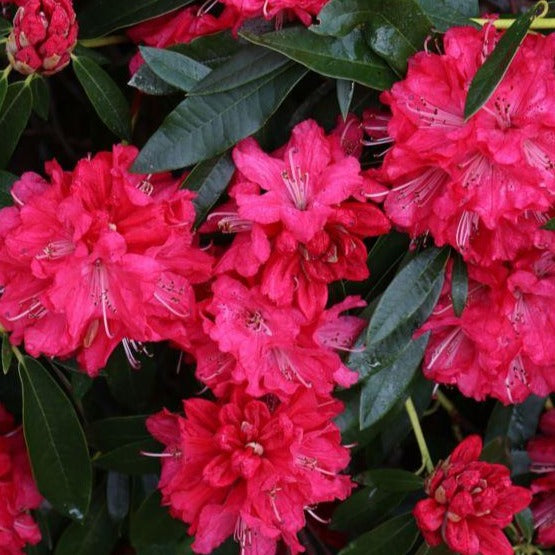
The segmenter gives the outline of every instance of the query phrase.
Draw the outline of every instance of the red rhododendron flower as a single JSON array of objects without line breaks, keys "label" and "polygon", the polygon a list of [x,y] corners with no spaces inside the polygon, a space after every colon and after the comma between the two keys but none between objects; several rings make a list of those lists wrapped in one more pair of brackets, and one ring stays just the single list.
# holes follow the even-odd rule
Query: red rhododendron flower
[{"label": "red rhododendron flower", "polygon": [[321,403],[310,390],[300,391],[285,404],[270,396],[257,401],[239,389],[235,389],[229,400],[216,403],[200,399],[184,400],[185,418],[165,411],[150,417],[147,421],[148,430],[166,446],[162,463],[162,473],[159,485],[165,505],[169,506],[172,515],[190,524],[189,533],[196,535],[192,548],[199,553],[209,553],[233,533],[245,554],[274,554],[277,540],[284,540],[293,554],[303,550],[295,535],[305,526],[305,511],[321,502],[346,498],[353,485],[348,477],[337,474],[349,463],[349,453],[340,443],[340,432],[331,421],[341,410],[341,403],[327,400]]},{"label": "red rhododendron flower", "polygon": [[280,305],[290,305],[293,301],[309,319],[321,312],[327,302],[327,285],[339,279],[362,280],[368,276],[367,251],[362,239],[388,232],[389,222],[379,209],[373,205],[358,201],[366,186],[358,160],[352,156],[341,156],[334,139],[329,139],[314,121],[308,120],[294,127],[290,142],[273,155],[265,154],[253,139],[243,140],[232,153],[239,172],[230,194],[234,201],[220,208],[210,218],[217,221],[221,231],[238,233],[236,239],[223,255],[217,267],[218,272],[235,271],[246,278],[260,274],[261,292]]},{"label": "red rhododendron flower", "polygon": [[466,122],[463,113],[468,87],[477,70],[492,50],[500,35],[491,25],[479,30],[467,27],[449,29],[444,38],[445,54],[418,53],[410,61],[406,79],[397,83],[381,98],[393,111],[387,132],[394,141],[384,160],[382,175],[392,186],[385,202],[386,212],[399,227],[414,236],[430,231],[437,245],[452,244],[467,260],[486,265],[496,260],[513,259],[522,248],[530,244],[530,236],[546,219],[546,214],[554,200],[555,182],[552,170],[555,157],[555,75],[552,70],[555,36],[527,35],[504,78],[488,102]]},{"label": "red rhododendron flower", "polygon": [[0,403],[0,553],[7,555],[21,555],[26,544],[34,545],[40,542],[41,534],[38,526],[29,513],[30,509],[36,509],[42,501],[42,497],[38,491],[33,479],[23,436],[22,429],[14,426],[13,418]]},{"label": "red rhododendron flower", "polygon": [[450,273],[437,306],[421,331],[431,330],[432,334],[425,353],[424,372],[428,378],[441,383],[456,384],[463,394],[481,400],[491,395],[506,403],[522,402],[531,393],[544,396],[555,389],[554,369],[555,357],[547,331],[552,326],[549,305],[555,301],[552,291],[555,284],[555,258],[548,252],[534,251],[516,262],[517,269],[511,271],[500,265],[485,269],[469,265],[469,292],[467,304],[461,316],[455,316],[450,295]]},{"label": "red rhododendron flower", "polygon": [[450,549],[462,555],[513,555],[513,549],[502,529],[510,524],[515,514],[529,505],[531,498],[531,491],[511,484],[509,469],[502,465],[478,461],[482,448],[482,440],[477,436],[470,436],[460,443],[449,457],[438,465],[426,482],[425,488],[428,498],[417,503],[414,513],[418,525],[427,543],[433,547],[445,542]]},{"label": "red rhododendron flower", "polygon": [[239,12],[241,21],[248,19],[252,19],[263,16],[267,19],[277,18],[279,26],[285,18],[298,18],[306,27],[312,23],[313,16],[318,14],[322,7],[326,4],[328,0],[219,0],[227,6],[232,6]]},{"label": "red rhododendron flower", "polygon": [[318,395],[329,395],[336,383],[347,388],[357,381],[357,374],[346,368],[333,349],[348,350],[365,325],[364,320],[351,316],[339,316],[342,311],[365,305],[358,298],[348,297],[343,303],[325,312],[316,320],[311,322],[298,309],[291,307],[278,307],[260,292],[259,286],[248,287],[228,276],[220,276],[213,285],[214,294],[206,308],[205,330],[221,352],[231,354],[231,359],[222,355],[217,362],[218,367],[206,364],[202,358],[215,356],[214,349],[197,351],[200,367],[196,375],[211,387],[230,380],[236,384],[246,383],[246,392],[256,397],[271,393],[285,400],[300,387],[312,388]]},{"label": "red rhododendron flower", "polygon": [[104,152],[80,161],[72,172],[65,172],[54,162],[47,164],[48,182],[36,174],[26,173],[13,187],[12,194],[18,205],[3,210],[2,246],[0,250],[0,282],[4,286],[0,302],[0,323],[12,333],[10,340],[16,344],[24,341],[27,352],[33,355],[66,356],[76,354],[80,363],[92,376],[105,365],[108,356],[118,343],[123,341],[131,363],[137,365],[132,350],[139,347],[137,342],[171,339],[182,342],[182,325],[176,329],[175,323],[191,318],[195,309],[192,284],[209,279],[212,259],[193,245],[192,225],[195,215],[190,191],[178,191],[179,183],[168,174],[153,177],[128,173],[128,169],[136,156],[137,150],[133,147],[115,146],[112,152]]},{"label": "red rhododendron flower", "polygon": [[76,17],[71,0],[29,0],[23,3],[18,3],[20,6],[16,13],[13,24],[13,30],[8,39],[6,48],[8,57],[12,66],[19,72],[27,75],[37,72],[45,75],[49,75],[57,72],[64,68],[70,61],[70,55],[76,44],[78,31]]}]

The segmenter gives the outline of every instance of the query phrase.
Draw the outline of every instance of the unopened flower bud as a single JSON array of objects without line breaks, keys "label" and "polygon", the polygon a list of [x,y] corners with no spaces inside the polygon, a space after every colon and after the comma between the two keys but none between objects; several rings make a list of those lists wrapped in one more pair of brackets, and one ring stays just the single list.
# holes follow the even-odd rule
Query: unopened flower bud
[{"label": "unopened flower bud", "polygon": [[7,55],[12,66],[21,73],[27,75],[37,72],[47,76],[57,72],[64,68],[70,61],[70,55],[76,44],[78,29],[75,12],[71,0],[29,0],[17,10],[13,24],[13,29],[7,41]]}]

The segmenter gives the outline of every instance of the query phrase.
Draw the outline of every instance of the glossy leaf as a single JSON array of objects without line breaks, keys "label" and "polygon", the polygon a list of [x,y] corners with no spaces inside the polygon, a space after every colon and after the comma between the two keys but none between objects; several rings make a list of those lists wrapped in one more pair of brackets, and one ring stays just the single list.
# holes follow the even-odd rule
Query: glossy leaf
[{"label": "glossy leaf", "polygon": [[111,519],[117,522],[122,521],[128,514],[130,506],[130,478],[128,475],[113,471],[109,471],[107,476],[106,485],[106,503],[109,515]]},{"label": "glossy leaf", "polygon": [[90,58],[73,56],[73,65],[76,75],[92,105],[102,121],[120,139],[130,140],[131,130],[129,107],[122,92],[106,71]]},{"label": "glossy leaf", "polygon": [[157,76],[170,85],[184,91],[188,91],[193,88],[196,84],[210,73],[211,69],[203,64],[189,57],[174,51],[157,48],[146,47],[142,46],[140,51],[146,63],[149,67]]},{"label": "glossy leaf", "polygon": [[527,33],[531,24],[538,14],[538,8],[542,3],[538,3],[519,17],[503,35],[490,55],[476,73],[470,85],[467,95],[464,111],[465,118],[469,119],[488,101],[503,78]]},{"label": "glossy leaf", "polygon": [[156,368],[154,359],[148,358],[142,361],[142,367],[138,370],[131,368],[124,353],[123,347],[119,346],[112,354],[108,361],[107,367],[106,378],[110,392],[116,400],[124,406],[136,411],[143,411],[147,406],[153,395],[153,390],[156,380]]},{"label": "glossy leaf", "polygon": [[277,51],[312,70],[329,77],[352,80],[378,90],[384,90],[390,87],[396,79],[393,73],[380,57],[373,53],[368,46],[361,31],[354,30],[343,38],[335,38],[317,35],[301,27],[293,27],[261,35],[243,33],[242,35],[250,41],[267,47]]},{"label": "glossy leaf", "polygon": [[5,375],[9,372],[12,360],[13,360],[13,351],[10,343],[8,334],[4,333],[2,335],[1,354],[1,358],[3,373]]},{"label": "glossy leaf", "polygon": [[167,83],[152,71],[146,63],[138,69],[128,82],[128,85],[137,89],[146,94],[156,96],[162,96],[180,92],[179,89]]},{"label": "glossy leaf", "polygon": [[416,0],[423,11],[432,22],[436,31],[443,32],[454,26],[460,26],[464,25],[479,26],[479,25],[470,21],[470,18],[479,16],[479,8],[477,0]]},{"label": "glossy leaf", "polygon": [[533,538],[534,532],[534,521],[532,512],[529,507],[524,509],[515,515],[515,521],[524,538],[527,543],[531,543]]},{"label": "glossy leaf", "polygon": [[13,26],[12,22],[7,20],[2,17],[0,17],[0,36],[5,36],[9,35],[13,27]]},{"label": "glossy leaf", "polygon": [[362,387],[360,402],[360,428],[365,429],[371,427],[388,413],[399,401],[404,399],[404,395],[418,369],[430,335],[426,334],[415,340],[409,342],[407,346],[399,355],[391,365],[370,376],[364,383]]},{"label": "glossy leaf", "polygon": [[8,86],[0,114],[0,135],[2,139],[0,143],[0,168],[4,168],[10,159],[27,124],[32,108],[32,96],[29,84],[23,81],[18,81]]},{"label": "glossy leaf", "polygon": [[407,554],[415,543],[419,535],[419,532],[412,514],[408,513],[391,519],[367,533],[362,535],[352,542],[345,548],[340,551],[340,555],[390,555],[394,553],[396,555],[403,555]]},{"label": "glossy leaf", "polygon": [[160,468],[159,462],[157,458],[143,455],[142,452],[162,452],[159,444],[152,438],[122,445],[105,453],[97,454],[92,460],[95,467],[131,475],[158,473]]},{"label": "glossy leaf", "polygon": [[155,545],[161,545],[178,541],[186,536],[186,527],[181,521],[171,518],[166,507],[161,506],[161,499],[159,491],[155,491],[148,497],[145,500],[131,518],[130,525],[130,537],[132,545],[135,549],[139,549],[144,546]]},{"label": "glossy leaf", "polygon": [[228,91],[254,81],[287,64],[287,58],[270,50],[250,45],[240,50],[224,64],[215,69],[201,81],[191,90],[189,94],[211,94]]},{"label": "glossy leaf", "polygon": [[8,87],[8,76],[6,72],[3,72],[0,76],[0,109],[2,108],[6,95]]},{"label": "glossy leaf", "polygon": [[362,377],[378,372],[392,364],[400,352],[404,350],[411,339],[414,331],[422,325],[432,311],[438,300],[444,280],[444,269],[449,253],[447,248],[440,249],[432,248],[421,253],[414,258],[399,272],[379,299],[371,319],[367,332],[366,349],[359,353],[353,353],[348,360],[349,366],[359,372]]},{"label": "glossy leaf", "polygon": [[37,75],[37,76],[32,79],[31,84],[31,89],[33,100],[33,109],[40,118],[47,121],[50,107],[50,90],[46,81],[43,77]]},{"label": "glossy leaf", "polygon": [[374,51],[386,60],[389,64],[400,76],[406,72],[408,58],[423,48],[424,42],[433,27],[432,23],[415,0],[390,0],[386,3],[379,0],[370,0],[369,4],[374,10],[368,24],[366,34],[368,42]]},{"label": "glossy leaf", "polygon": [[425,541],[417,551],[415,555],[458,555],[452,551],[444,544],[434,547],[427,545]]},{"label": "glossy leaf", "polygon": [[33,358],[25,357],[25,363],[18,366],[23,389],[23,426],[34,476],[39,489],[44,496],[58,511],[76,520],[83,520],[86,516],[91,496],[92,474],[87,445],[83,431],[70,400],[45,368]]},{"label": "glossy leaf", "polygon": [[207,215],[222,195],[227,187],[235,170],[230,154],[226,153],[206,161],[199,163],[190,173],[183,184],[183,188],[196,191],[197,195],[193,202],[195,206],[197,216],[196,217],[195,226],[198,227],[205,219]]},{"label": "glossy leaf", "polygon": [[89,425],[87,429],[87,436],[91,445],[102,451],[109,451],[126,444],[147,440],[151,437],[146,428],[145,424],[146,416],[125,416],[123,417],[115,417],[99,420]]},{"label": "glossy leaf", "polygon": [[553,218],[543,225],[543,229],[550,230],[552,231],[555,230],[555,218]]},{"label": "glossy leaf", "polygon": [[373,485],[387,491],[396,492],[405,492],[423,490],[424,486],[424,479],[417,475],[407,471],[399,469],[377,469],[367,471],[356,477],[356,481],[365,485]]},{"label": "glossy leaf", "polygon": [[191,3],[193,0],[90,0],[77,12],[80,31],[79,38],[93,38],[101,36],[123,27],[130,26],[166,13]]},{"label": "glossy leaf", "polygon": [[162,125],[146,144],[133,166],[133,171],[150,173],[185,167],[217,155],[241,140],[257,131],[280,105],[293,87],[304,75],[306,70],[296,65],[289,64],[257,80],[232,90],[212,95],[191,97],[182,102],[165,120]]},{"label": "glossy leaf", "polygon": [[319,24],[310,26],[310,31],[320,34],[336,36],[340,37],[346,35],[355,27],[360,24],[368,22],[373,17],[372,3],[367,0],[331,0],[322,8],[317,17]]},{"label": "glossy leaf", "polygon": [[372,527],[400,505],[406,494],[403,492],[390,492],[374,487],[367,487],[354,492],[347,500],[341,503],[334,512],[332,517],[331,528],[338,530],[342,530],[352,532],[365,531]]},{"label": "glossy leaf", "polygon": [[348,115],[354,92],[355,82],[342,79],[338,79],[336,83],[336,90],[337,94],[338,102],[343,120],[345,121]]},{"label": "glossy leaf", "polygon": [[467,301],[468,293],[468,273],[465,261],[459,253],[455,253],[454,257],[452,274],[451,293],[453,308],[456,316],[460,316],[464,309]]},{"label": "glossy leaf", "polygon": [[114,523],[110,518],[107,508],[104,496],[98,496],[92,503],[89,513],[86,518],[82,523],[74,522],[67,527],[57,543],[54,555],[110,555],[117,540],[117,531]]}]

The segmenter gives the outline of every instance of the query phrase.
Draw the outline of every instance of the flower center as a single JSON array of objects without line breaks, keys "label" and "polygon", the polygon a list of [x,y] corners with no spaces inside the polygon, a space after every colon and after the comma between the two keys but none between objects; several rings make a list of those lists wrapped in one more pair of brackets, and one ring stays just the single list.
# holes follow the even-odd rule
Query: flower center
[{"label": "flower center", "polygon": [[295,165],[294,156],[295,152],[292,148],[288,153],[289,163],[289,171],[285,170],[282,173],[282,178],[288,193],[293,203],[297,209],[303,211],[307,208],[309,191],[309,175],[306,171],[303,175],[299,166]]}]

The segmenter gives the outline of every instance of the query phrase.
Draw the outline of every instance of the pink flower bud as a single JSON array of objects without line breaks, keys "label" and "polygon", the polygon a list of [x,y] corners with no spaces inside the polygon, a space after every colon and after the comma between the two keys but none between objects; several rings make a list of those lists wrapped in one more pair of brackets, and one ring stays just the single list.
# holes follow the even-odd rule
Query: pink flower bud
[{"label": "pink flower bud", "polygon": [[8,38],[7,47],[7,55],[12,66],[21,73],[27,75],[37,72],[47,76],[62,70],[70,62],[70,54],[76,44],[78,31],[76,17],[71,0],[29,0],[17,10],[14,20],[12,32]]}]

